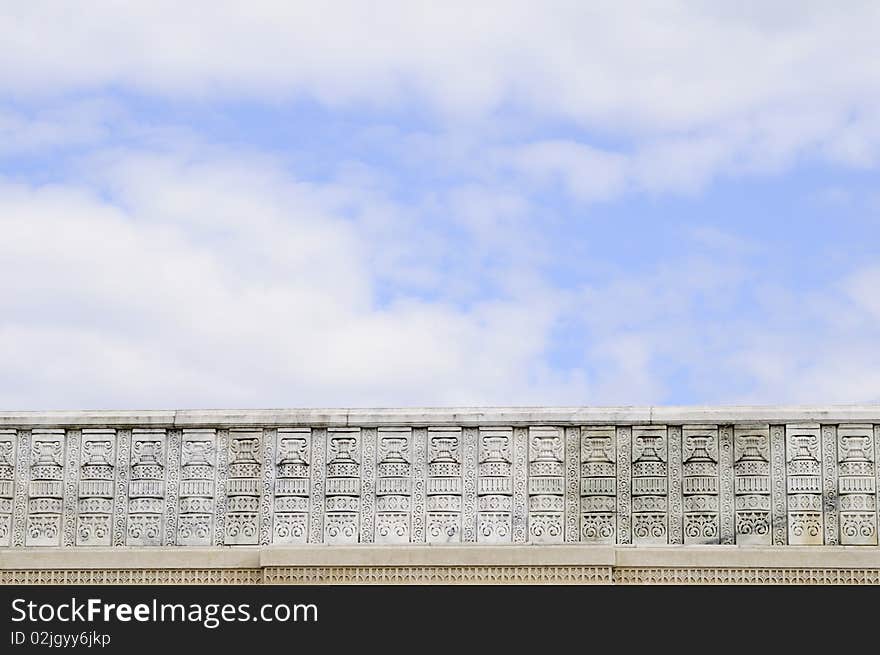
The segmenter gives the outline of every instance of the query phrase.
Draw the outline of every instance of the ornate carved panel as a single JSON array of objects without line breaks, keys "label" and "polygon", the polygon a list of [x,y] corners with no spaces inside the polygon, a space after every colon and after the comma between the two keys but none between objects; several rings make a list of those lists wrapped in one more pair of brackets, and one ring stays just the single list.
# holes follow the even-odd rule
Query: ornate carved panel
[{"label": "ornate carved panel", "polygon": [[133,429],[132,434],[131,459],[126,544],[130,546],[143,546],[158,545],[162,544],[163,514],[165,499],[166,454],[165,439],[165,429]]},{"label": "ornate carved panel", "polygon": [[736,543],[746,545],[769,545],[771,541],[771,475],[769,426],[758,426],[737,425],[734,430],[734,467],[735,521]]},{"label": "ornate carved panel", "polygon": [[714,544],[719,542],[720,532],[719,461],[718,426],[684,426],[683,431],[683,458],[684,544]]},{"label": "ornate carved panel", "polygon": [[309,525],[311,440],[311,430],[307,428],[282,428],[277,430],[277,456],[274,492],[274,509],[273,542],[281,544],[303,544],[308,543]]},{"label": "ornate carved panel", "polygon": [[513,490],[511,450],[512,446],[513,430],[506,428],[481,428],[479,435],[479,467],[478,490],[477,541],[484,543],[503,543],[511,541],[512,531],[511,517]]},{"label": "ornate carved panel", "polygon": [[837,430],[837,452],[838,466],[840,543],[844,545],[877,545],[876,467],[873,425],[867,425],[841,425]]},{"label": "ornate carved panel", "polygon": [[582,541],[594,543],[614,544],[617,518],[615,435],[615,427],[585,427],[581,429],[580,478],[580,537]]},{"label": "ornate carved panel", "polygon": [[410,521],[412,505],[412,479],[413,443],[411,428],[381,428],[378,433],[378,453],[376,499],[376,543],[409,543],[411,531]]},{"label": "ornate carved panel", "polygon": [[15,496],[15,466],[16,434],[15,430],[5,430],[0,430],[0,547],[10,546],[12,542],[12,535],[13,503]]},{"label": "ornate carved panel", "polygon": [[64,492],[63,466],[65,447],[65,431],[57,429],[35,429],[32,434],[31,463],[30,461],[26,534],[25,546],[61,546],[61,538]]},{"label": "ornate carved panel", "polygon": [[667,429],[662,426],[633,427],[632,494],[632,524],[633,544],[666,544],[668,540],[668,495],[667,478],[668,474]]},{"label": "ornate carved panel", "polygon": [[812,424],[786,425],[786,475],[788,530],[788,543],[792,545],[823,544],[822,497],[823,488],[822,479],[821,445],[818,425]]},{"label": "ornate carved panel", "polygon": [[211,544],[215,511],[215,485],[217,452],[216,441],[216,431],[212,429],[192,429],[183,431],[181,446],[178,527],[177,534],[177,545],[207,546]]},{"label": "ornate carved panel", "polygon": [[324,527],[324,539],[327,544],[345,544],[358,543],[361,494],[361,436],[359,428],[336,428],[328,430],[326,473],[326,485]]},{"label": "ornate carved panel", "polygon": [[81,432],[80,470],[78,492],[78,508],[76,530],[76,546],[110,546],[112,539],[112,527],[115,469],[116,429],[86,429]]},{"label": "ornate carved panel", "polygon": [[256,545],[259,541],[259,521],[261,474],[261,451],[262,429],[233,429],[228,434],[228,476],[226,483],[225,544],[245,544]]},{"label": "ornate carved panel", "polygon": [[564,446],[562,429],[552,427],[534,427],[529,429],[528,510],[528,539],[534,543],[560,543],[564,542],[565,475],[563,458]]},{"label": "ornate carved panel", "polygon": [[428,476],[426,488],[427,522],[427,531],[426,538],[428,543],[455,543],[461,541],[462,527],[462,436],[460,428],[429,428],[427,433],[428,443]]}]

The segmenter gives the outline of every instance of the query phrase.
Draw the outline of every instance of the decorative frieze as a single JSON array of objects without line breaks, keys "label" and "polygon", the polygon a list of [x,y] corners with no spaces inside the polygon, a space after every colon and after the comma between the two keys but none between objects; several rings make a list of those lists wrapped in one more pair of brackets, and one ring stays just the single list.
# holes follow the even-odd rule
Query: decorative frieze
[{"label": "decorative frieze", "polygon": [[730,544],[753,546],[815,545],[876,546],[878,542],[878,442],[880,419],[833,423],[825,413],[776,415],[778,423],[725,422],[715,415],[676,424],[670,411],[662,415],[663,422],[568,424],[560,413],[542,423],[536,409],[533,423],[505,425],[500,421],[456,425],[455,414],[441,425],[416,425],[409,416],[398,425],[365,421],[363,427],[331,425],[227,424],[135,424],[112,420],[54,426],[44,422],[24,429],[14,424],[0,429],[0,548],[52,547],[251,546],[277,544],[492,544],[697,545]]}]

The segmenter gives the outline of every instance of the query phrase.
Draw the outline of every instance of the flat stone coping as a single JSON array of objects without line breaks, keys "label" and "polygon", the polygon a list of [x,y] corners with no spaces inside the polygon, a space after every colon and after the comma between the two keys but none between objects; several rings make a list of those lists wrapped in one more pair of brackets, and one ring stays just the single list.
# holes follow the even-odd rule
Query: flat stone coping
[{"label": "flat stone coping", "polygon": [[163,427],[168,428],[276,426],[329,427],[353,427],[398,426],[402,427],[572,425],[628,424],[632,425],[761,423],[780,424],[800,422],[857,423],[877,421],[880,417],[880,404],[868,405],[759,406],[573,407],[463,408],[288,409],[216,410],[71,411],[0,412],[0,428],[67,427]]},{"label": "flat stone coping", "polygon": [[0,569],[177,569],[298,567],[522,566],[582,566],[695,568],[706,567],[729,568],[857,568],[880,569],[880,548],[859,546],[752,547],[738,546],[676,546],[656,547],[559,545],[461,546],[286,546],[215,548],[89,548],[71,549],[60,548],[0,550]]}]

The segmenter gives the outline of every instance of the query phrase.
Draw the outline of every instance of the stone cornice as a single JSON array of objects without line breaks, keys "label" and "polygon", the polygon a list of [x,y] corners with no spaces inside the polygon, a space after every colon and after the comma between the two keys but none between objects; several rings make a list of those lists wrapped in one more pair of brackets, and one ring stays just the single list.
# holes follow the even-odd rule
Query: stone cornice
[{"label": "stone cornice", "polygon": [[880,421],[880,404],[853,405],[685,406],[553,407],[512,407],[388,408],[262,409],[104,410],[0,411],[0,428],[63,427],[157,427],[172,428],[223,427],[362,427],[395,426],[405,427],[456,426],[604,425],[611,424],[648,425],[684,425],[745,423],[778,424],[809,422],[832,423],[870,423]]}]

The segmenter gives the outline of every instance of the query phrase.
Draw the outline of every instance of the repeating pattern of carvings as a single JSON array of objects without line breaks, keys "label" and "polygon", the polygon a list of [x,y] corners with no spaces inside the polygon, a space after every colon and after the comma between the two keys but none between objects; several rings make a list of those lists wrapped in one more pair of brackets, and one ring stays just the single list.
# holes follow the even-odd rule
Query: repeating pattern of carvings
[{"label": "repeating pattern of carvings", "polygon": [[839,544],[838,481],[837,434],[835,426],[826,425],[821,428],[822,472],[823,491],[822,495],[823,507],[824,543],[830,545]]},{"label": "repeating pattern of carvings", "polygon": [[[529,454],[529,428],[518,427],[513,430],[513,494],[512,517],[512,540],[516,543],[525,543],[528,539],[527,530],[529,529],[528,502],[529,492],[527,486],[527,479],[530,484],[527,471]],[[562,537],[562,517],[559,516],[558,536]],[[559,461],[561,474],[561,458]],[[560,509],[562,504],[560,497]]]},{"label": "repeating pattern of carvings", "polygon": [[412,567],[390,566],[354,566],[350,567],[267,567],[264,571],[263,583],[270,584],[466,584],[511,583],[529,584],[546,583],[558,584],[571,583],[606,584],[612,582],[611,567],[599,566],[416,566]]},{"label": "repeating pattern of carvings", "polygon": [[309,520],[309,543],[323,543],[323,533],[325,506],[324,498],[325,494],[325,480],[324,471],[326,455],[328,432],[326,428],[317,428],[311,431],[311,443],[312,459],[310,485],[310,495],[311,493]]},{"label": "repeating pattern of carvings", "polygon": [[427,431],[424,427],[412,430],[413,466],[412,524],[412,543],[424,543],[426,539],[425,529],[426,513],[426,488],[427,442]]},{"label": "repeating pattern of carvings", "polygon": [[478,455],[478,432],[476,428],[469,427],[462,430],[463,448],[463,458],[462,513],[462,541],[467,542],[477,542],[477,477]]},{"label": "repeating pattern of carvings", "polygon": [[527,584],[713,584],[880,585],[880,568],[754,568],[559,566],[383,566],[341,567],[319,566],[248,568],[134,569],[0,569],[0,585],[79,584],[172,584],[217,585],[298,584],[475,584],[498,583]]},{"label": "repeating pattern of carvings", "polygon": [[262,470],[262,493],[260,499],[260,507],[259,512],[260,524],[259,544],[264,545],[272,544],[272,533],[274,521],[274,511],[275,499],[274,495],[276,466],[276,441],[277,430],[271,429],[262,430],[262,448],[261,452]]},{"label": "repeating pattern of carvings", "polygon": [[720,544],[730,545],[735,543],[734,479],[734,468],[733,459],[734,455],[733,426],[720,426],[719,431],[719,471],[720,493],[720,525],[721,529]]},{"label": "repeating pattern of carvings", "polygon": [[[669,500],[669,532],[668,543],[673,544],[682,544],[684,539],[683,535],[685,502],[693,498],[683,498],[683,475],[688,473],[682,469],[683,447],[683,429],[679,426],[668,426],[669,480],[668,484]],[[693,468],[691,463],[688,468]],[[690,518],[693,519],[693,511]]]},{"label": "repeating pattern of carvings", "polygon": [[566,480],[565,507],[565,542],[570,543],[578,542],[580,537],[580,466],[581,459],[580,448],[580,429],[573,427],[565,427],[565,476]]},{"label": "repeating pattern of carvings", "polygon": [[878,545],[878,456],[880,424],[792,424],[455,427],[274,428],[246,427],[177,429],[128,427],[0,429],[0,547],[251,546],[262,544],[573,543],[601,544]]},{"label": "repeating pattern of carvings", "polygon": [[112,542],[113,546],[125,546],[126,540],[128,495],[130,476],[130,450],[132,433],[130,429],[119,429],[116,436],[117,444],[116,473],[113,518],[113,531]]},{"label": "repeating pattern of carvings", "polygon": [[80,453],[80,442],[81,432],[77,430],[66,430],[63,437],[64,469],[63,497],[62,508],[62,545],[66,547],[75,545],[76,539],[76,507],[78,503],[78,485]]},{"label": "repeating pattern of carvings", "polygon": [[784,426],[775,425],[770,428],[769,440],[770,444],[771,478],[771,496],[772,508],[771,512],[772,540],[772,545],[783,545],[787,543],[786,475],[785,442],[785,430]]},{"label": "repeating pattern of carvings", "polygon": [[21,547],[25,545],[25,518],[28,504],[29,490],[26,471],[30,469],[31,459],[31,431],[22,430],[17,432],[17,446],[13,452],[16,457],[15,478],[15,498],[13,508],[13,525],[12,546]]},{"label": "repeating pattern of carvings", "polygon": [[623,426],[616,428],[617,486],[617,544],[632,544],[632,523],[631,519],[632,503],[632,488],[631,484],[632,468],[632,428]]}]

